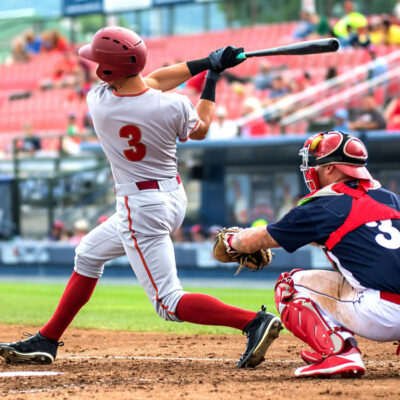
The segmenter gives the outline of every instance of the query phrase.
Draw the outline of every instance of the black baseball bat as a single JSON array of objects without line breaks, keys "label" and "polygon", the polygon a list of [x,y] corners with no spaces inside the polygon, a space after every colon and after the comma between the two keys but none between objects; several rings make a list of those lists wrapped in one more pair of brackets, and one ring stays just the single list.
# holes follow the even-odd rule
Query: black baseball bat
[{"label": "black baseball bat", "polygon": [[326,38],[324,39],[320,39],[300,42],[274,48],[241,53],[236,56],[237,59],[245,59],[251,57],[271,56],[276,55],[298,55],[317,54],[321,53],[334,52],[339,49],[339,43],[337,39],[333,38]]}]

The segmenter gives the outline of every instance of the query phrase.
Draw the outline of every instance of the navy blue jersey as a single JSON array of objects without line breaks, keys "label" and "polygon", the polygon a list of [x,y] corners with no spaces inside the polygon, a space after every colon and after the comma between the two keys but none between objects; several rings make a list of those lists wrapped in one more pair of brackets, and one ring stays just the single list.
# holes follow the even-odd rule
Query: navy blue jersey
[{"label": "navy blue jersey", "polygon": [[[335,260],[344,269],[363,287],[400,294],[400,220],[395,219],[368,223],[348,233],[330,252]],[[351,209],[352,199],[349,195],[333,196],[318,197],[302,206],[295,207],[278,222],[269,224],[267,228],[271,236],[288,252],[292,252],[309,243],[315,242],[323,246],[330,234],[343,224]],[[392,192],[381,188],[367,192],[373,199],[394,209],[400,211],[400,197]],[[348,185],[354,187],[353,183]]]}]

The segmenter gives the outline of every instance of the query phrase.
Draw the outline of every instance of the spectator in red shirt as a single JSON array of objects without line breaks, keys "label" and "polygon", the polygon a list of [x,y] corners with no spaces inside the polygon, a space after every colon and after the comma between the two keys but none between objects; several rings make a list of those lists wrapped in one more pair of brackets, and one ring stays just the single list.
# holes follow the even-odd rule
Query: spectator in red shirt
[{"label": "spectator in red shirt", "polygon": [[398,98],[393,98],[389,103],[384,112],[384,115],[387,121],[387,128],[385,128],[389,131],[400,131],[400,99]]},{"label": "spectator in red shirt", "polygon": [[55,51],[63,52],[69,50],[69,46],[67,40],[56,30],[51,30],[49,31],[44,31],[42,34],[42,51],[46,52]]},{"label": "spectator in red shirt", "polygon": [[186,88],[190,91],[189,96],[192,95],[199,95],[202,91],[204,86],[205,78],[207,71],[203,71],[203,72],[196,75],[189,79],[186,83]]}]

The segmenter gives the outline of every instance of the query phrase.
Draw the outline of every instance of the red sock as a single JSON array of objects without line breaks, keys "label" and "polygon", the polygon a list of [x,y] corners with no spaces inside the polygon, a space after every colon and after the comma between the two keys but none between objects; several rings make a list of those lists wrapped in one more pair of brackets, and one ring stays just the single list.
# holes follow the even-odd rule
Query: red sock
[{"label": "red sock", "polygon": [[90,298],[94,290],[98,280],[97,278],[92,278],[81,275],[74,271],[69,281],[57,307],[49,322],[39,331],[44,337],[58,341],[79,311]]},{"label": "red sock", "polygon": [[243,330],[250,321],[255,318],[256,313],[251,311],[246,310],[228,305],[213,297],[203,294],[194,294],[190,293],[182,296],[177,306],[176,313],[180,320],[197,324],[226,326],[238,329]]}]

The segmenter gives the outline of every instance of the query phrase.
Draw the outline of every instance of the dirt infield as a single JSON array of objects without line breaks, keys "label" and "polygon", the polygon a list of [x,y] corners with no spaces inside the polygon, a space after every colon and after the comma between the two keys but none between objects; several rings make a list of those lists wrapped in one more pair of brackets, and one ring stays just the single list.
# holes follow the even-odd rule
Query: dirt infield
[{"label": "dirt infield", "polygon": [[[355,399],[400,398],[400,358],[395,355],[395,346],[391,343],[379,344],[364,340],[359,340],[367,370],[366,375],[360,379],[295,379],[292,375],[294,369],[302,364],[299,358],[299,351],[303,348],[302,343],[291,335],[282,335],[272,345],[267,354],[267,360],[254,370],[239,370],[235,368],[235,363],[245,347],[245,336],[177,335],[167,334],[97,331],[70,329],[64,337],[65,346],[60,348],[56,362],[49,366],[24,366],[6,365],[2,358],[0,362],[0,399],[108,399],[147,399],[171,400],[180,399],[270,399],[278,400],[319,398],[324,399],[338,398]],[[35,332],[36,328],[0,325],[0,342],[19,338],[20,332]],[[55,376],[1,377],[1,373],[12,371],[50,371],[63,373]]]}]

